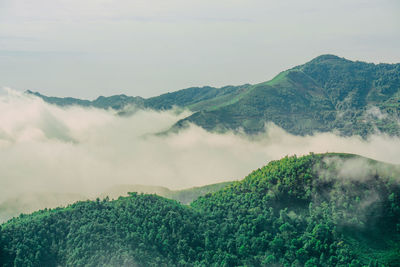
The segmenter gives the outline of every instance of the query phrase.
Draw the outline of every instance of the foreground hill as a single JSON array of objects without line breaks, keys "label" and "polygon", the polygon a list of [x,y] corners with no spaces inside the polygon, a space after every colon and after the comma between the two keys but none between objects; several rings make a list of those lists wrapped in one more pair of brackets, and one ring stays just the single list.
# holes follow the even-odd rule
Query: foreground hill
[{"label": "foreground hill", "polygon": [[230,185],[217,192],[200,197],[189,206],[154,195],[131,193],[129,197],[121,197],[115,201],[103,200],[79,202],[68,207],[41,211],[13,219],[2,225],[1,236],[2,266],[166,266],[220,265],[228,266],[400,266],[400,167],[348,154],[330,154],[312,155],[302,157],[286,157],[278,161],[274,161],[250,174],[243,180]]},{"label": "foreground hill", "polygon": [[[0,223],[4,222],[23,213],[26,214],[45,208],[54,208],[68,205],[78,201],[87,200],[91,199],[91,198],[82,194],[64,193],[40,192],[42,193],[25,193],[16,197],[10,198],[0,203]],[[217,191],[233,182],[221,182],[223,183],[212,184],[204,186],[190,188],[179,190],[171,190],[165,187],[157,186],[135,185],[117,185],[110,188],[98,196],[101,198],[108,198],[113,199],[122,196],[127,196],[129,192],[135,192],[151,194],[156,194],[163,197],[176,200],[183,204],[188,204],[200,196]]]},{"label": "foreground hill", "polygon": [[228,86],[220,88],[206,87],[195,87],[161,95],[147,99],[122,95],[107,97],[100,97],[94,101],[82,100],[70,98],[59,98],[43,96],[38,93],[28,92],[43,98],[47,102],[63,106],[72,104],[77,105],[119,109],[122,110],[129,105],[139,108],[147,108],[159,110],[169,109],[174,106],[191,109],[195,113],[175,124],[174,129],[179,129],[189,123],[194,123],[210,131],[243,130],[248,133],[256,133],[264,130],[265,123],[272,122],[293,134],[302,135],[335,130],[344,135],[358,135],[365,136],[378,131],[393,135],[400,135],[399,119],[400,115],[400,64],[374,64],[349,60],[332,55],[322,55],[303,65],[284,71],[270,81],[254,85]]}]

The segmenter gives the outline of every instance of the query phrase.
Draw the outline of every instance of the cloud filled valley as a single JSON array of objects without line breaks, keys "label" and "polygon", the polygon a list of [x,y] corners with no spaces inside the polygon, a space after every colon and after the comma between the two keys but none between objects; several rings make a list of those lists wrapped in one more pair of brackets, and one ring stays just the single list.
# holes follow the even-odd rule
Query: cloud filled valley
[{"label": "cloud filled valley", "polygon": [[113,185],[126,184],[137,184],[165,186],[172,189],[177,189],[239,179],[270,161],[289,155],[303,155],[312,152],[347,152],[397,164],[400,163],[400,139],[383,135],[374,135],[365,140],[359,137],[341,137],[332,133],[323,133],[312,136],[294,136],[273,125],[266,125],[266,131],[253,137],[229,132],[224,134],[210,133],[197,126],[193,125],[179,132],[162,135],[156,134],[169,129],[175,122],[191,113],[174,110],[160,112],[149,110],[141,110],[129,116],[119,116],[112,110],[76,107],[63,108],[45,103],[39,98],[9,89],[4,89],[0,97],[0,197],[0,202],[25,193],[36,192],[78,193],[90,196],[96,196]]},{"label": "cloud filled valley", "polygon": [[398,49],[400,42],[400,5],[393,1],[338,1],[330,3],[315,0],[283,1],[154,1],[0,0],[0,240],[0,266],[288,266],[400,266],[400,56]]}]

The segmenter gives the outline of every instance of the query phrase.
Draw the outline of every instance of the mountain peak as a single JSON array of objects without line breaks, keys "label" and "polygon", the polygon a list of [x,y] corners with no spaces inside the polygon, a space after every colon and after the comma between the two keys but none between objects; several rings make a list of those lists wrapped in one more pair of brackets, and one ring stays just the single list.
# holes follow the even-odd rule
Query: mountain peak
[{"label": "mountain peak", "polygon": [[338,56],[331,54],[324,54],[319,56],[318,55],[315,59],[314,57],[314,60],[322,60],[337,59],[343,59]]},{"label": "mountain peak", "polygon": [[25,90],[24,94],[25,92],[25,94],[39,96],[39,97],[42,96],[39,92],[32,91],[28,89],[29,90]]},{"label": "mountain peak", "polygon": [[331,54],[323,54],[325,55],[321,55],[313,59],[307,63],[305,64],[312,63],[318,63],[330,61],[336,61],[349,62],[351,61],[345,58],[341,57]]}]

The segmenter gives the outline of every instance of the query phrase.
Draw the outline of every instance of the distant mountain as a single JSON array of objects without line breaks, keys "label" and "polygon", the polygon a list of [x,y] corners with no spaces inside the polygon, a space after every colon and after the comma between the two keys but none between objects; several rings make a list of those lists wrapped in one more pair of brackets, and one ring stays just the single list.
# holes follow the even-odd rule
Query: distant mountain
[{"label": "distant mountain", "polygon": [[355,62],[330,55],[324,55],[316,58],[305,64],[283,72],[270,81],[251,86],[245,95],[228,105],[211,109],[199,111],[177,123],[177,127],[181,127],[187,122],[192,122],[208,130],[244,129],[247,133],[255,133],[262,131],[266,122],[272,122],[293,134],[302,135],[337,130],[343,135],[358,135],[365,136],[378,130],[393,135],[400,135],[399,119],[400,115],[400,64],[371,64],[360,62]]},{"label": "distant mountain", "polygon": [[27,90],[26,93],[32,95],[34,95],[41,98],[48,103],[53,104],[60,106],[73,106],[94,107],[103,109],[107,109],[111,108],[117,110],[122,110],[125,106],[129,105],[133,105],[137,106],[141,108],[144,107],[144,99],[140,97],[127,96],[123,94],[119,95],[116,95],[108,97],[100,96],[96,99],[92,101],[88,100],[83,100],[75,98],[69,97],[51,97],[43,95],[38,92],[34,92],[30,90]]},{"label": "distant mountain", "polygon": [[211,87],[207,86],[203,87],[193,87],[169,93],[162,94],[162,95],[145,99],[141,97],[137,97],[127,96],[123,94],[107,97],[101,96],[94,100],[84,100],[68,97],[51,97],[43,95],[38,92],[34,92],[28,89],[25,93],[42,98],[45,102],[65,107],[70,106],[97,107],[95,108],[107,109],[111,108],[117,110],[122,110],[128,106],[133,106],[136,108],[145,108],[157,110],[168,110],[174,107],[187,108],[193,111],[197,111],[227,105],[246,92],[251,87],[250,83],[245,85],[237,86],[228,86],[220,88]]},{"label": "distant mountain", "polygon": [[222,182],[220,183],[212,184],[203,186],[195,187],[179,190],[172,190],[168,188],[160,186],[138,185],[117,185],[110,188],[101,194],[99,197],[102,198],[108,197],[112,199],[115,199],[121,196],[128,196],[130,192],[144,193],[149,194],[155,194],[166,198],[173,199],[183,204],[190,204],[194,200],[201,196],[211,193],[215,192],[234,182]]},{"label": "distant mountain", "polygon": [[206,87],[194,87],[146,99],[138,97],[129,97],[122,95],[88,101],[68,98],[52,98],[33,93],[48,102],[64,106],[74,104],[78,105],[120,109],[128,105],[133,105],[139,108],[147,108],[161,110],[170,109],[174,106],[191,109],[194,114],[177,122],[173,128],[177,130],[191,122],[210,131],[243,130],[248,133],[253,134],[264,130],[265,123],[272,122],[293,134],[300,135],[312,134],[318,132],[336,131],[343,135],[357,135],[366,136],[375,132],[382,132],[392,135],[400,135],[400,64],[375,64],[349,60],[332,55],[322,55],[303,65],[284,71],[269,81],[254,85],[228,86],[220,88]]},{"label": "distant mountain", "polygon": [[286,157],[278,161],[274,161],[250,174],[243,180],[229,185],[218,191],[199,198],[189,206],[157,196],[133,193],[112,201],[102,200],[79,202],[67,207],[41,211],[28,215],[22,215],[1,225],[0,238],[0,266],[400,266],[400,166],[388,164],[349,154],[311,154],[303,157]]}]

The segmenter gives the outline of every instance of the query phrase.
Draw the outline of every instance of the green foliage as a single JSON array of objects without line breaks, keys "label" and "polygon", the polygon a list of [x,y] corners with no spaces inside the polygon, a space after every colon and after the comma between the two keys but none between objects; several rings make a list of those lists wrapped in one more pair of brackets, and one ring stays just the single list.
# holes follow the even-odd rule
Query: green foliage
[{"label": "green foliage", "polygon": [[283,72],[270,81],[254,85],[228,86],[220,88],[208,87],[194,87],[146,99],[139,97],[129,97],[125,95],[117,95],[109,97],[100,97],[93,101],[68,98],[47,97],[40,94],[26,91],[42,98],[47,102],[63,106],[70,105],[92,106],[106,109],[110,108],[121,110],[120,114],[128,113],[123,109],[129,105],[139,108],[147,108],[159,110],[170,109],[174,107],[188,108],[196,113],[176,123],[172,130],[177,130],[183,127],[189,122],[194,123],[210,131],[221,131],[242,129],[248,133],[256,133],[264,130],[265,123],[272,122],[293,134],[302,135],[338,130],[342,135],[359,135],[365,137],[377,130],[391,135],[400,135],[400,128],[398,121],[400,114],[400,64],[370,64],[357,61],[355,62],[331,55],[322,55],[307,63]]},{"label": "green foliage", "polygon": [[248,92],[251,87],[249,84],[238,86],[227,86],[220,88],[208,87],[210,86],[202,87],[194,87],[160,95],[160,96],[150,98],[145,100],[145,106],[152,109],[162,109],[160,110],[170,109],[175,106],[180,107],[187,107],[193,111],[196,111],[210,109],[226,105],[235,102]]},{"label": "green foliage", "polygon": [[233,182],[223,182],[219,183],[213,184],[203,186],[190,188],[181,190],[176,190],[170,191],[163,195],[159,195],[164,197],[176,200],[183,204],[189,204],[200,196],[205,195],[209,193],[212,193],[221,189],[232,183]]},{"label": "green foliage", "polygon": [[[90,199],[89,197],[81,194],[59,193],[51,193],[46,192],[42,193],[26,193],[13,198],[10,198],[0,203],[0,223],[4,222],[22,213],[27,214],[45,208],[53,208],[63,206],[67,204],[71,204],[77,201]],[[131,185],[117,185],[110,188],[98,196],[101,198],[109,197],[110,198],[117,198],[120,196],[126,196],[130,192],[137,192],[151,194],[156,194],[163,197],[176,200],[183,204],[188,204],[202,195],[220,190],[232,182],[224,182],[219,183],[179,190],[171,190],[165,187],[157,186]]]},{"label": "green foliage", "polygon": [[4,239],[6,244],[5,248],[9,253],[4,262],[3,266],[55,266],[59,265],[74,266],[131,266],[135,264],[144,265],[175,265],[180,261],[195,261],[202,243],[202,236],[195,233],[198,228],[198,213],[171,200],[164,199],[154,195],[139,195],[133,192],[129,197],[121,198],[115,201],[102,200],[79,202],[64,209],[45,210],[37,212],[30,216],[24,216],[12,220],[4,225]]},{"label": "green foliage", "polygon": [[53,104],[60,106],[73,106],[94,107],[98,108],[107,109],[111,108],[117,110],[122,110],[125,106],[130,105],[134,105],[143,108],[144,106],[144,99],[140,97],[127,96],[123,94],[119,95],[115,95],[108,97],[100,96],[96,99],[92,101],[88,100],[84,100],[70,97],[66,97],[62,98],[58,97],[49,97],[41,94],[37,92],[33,92],[27,89],[26,93],[29,94],[34,95],[41,98],[48,103]]},{"label": "green foliage", "polygon": [[398,119],[400,115],[400,64],[370,64],[362,62],[354,62],[331,55],[324,55],[317,58],[305,64],[281,73],[271,81],[254,85],[249,89],[247,94],[234,103],[210,110],[202,110],[177,123],[176,127],[182,127],[187,122],[192,122],[208,130],[244,129],[248,133],[256,133],[263,130],[266,122],[272,122],[293,134],[302,135],[337,130],[344,135],[356,135],[366,136],[378,130],[393,135],[400,135],[400,128],[398,124]]},{"label": "green foliage", "polygon": [[[398,266],[400,259],[400,202],[399,167],[347,154],[312,155],[301,157],[287,157],[269,164],[251,173],[242,181],[233,183],[218,191],[198,198],[188,206],[153,195],[131,193],[129,197],[122,197],[115,201],[103,200],[79,202],[66,208],[40,211],[27,216],[23,215],[3,224],[1,234],[4,254],[2,265],[7,266],[160,266],[351,266]],[[353,166],[364,166],[362,170],[348,168]]]}]

